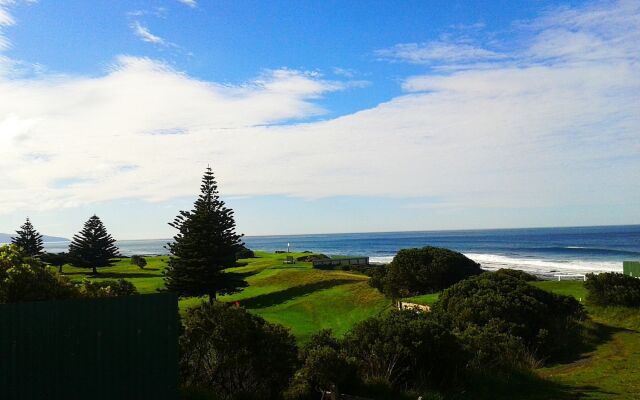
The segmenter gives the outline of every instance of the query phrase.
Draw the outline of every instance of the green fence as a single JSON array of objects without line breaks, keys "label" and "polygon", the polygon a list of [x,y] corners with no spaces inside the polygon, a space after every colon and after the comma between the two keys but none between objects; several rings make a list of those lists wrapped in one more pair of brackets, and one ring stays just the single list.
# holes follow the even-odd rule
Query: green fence
[{"label": "green fence", "polygon": [[623,272],[625,275],[629,275],[635,277],[640,277],[640,261],[624,261],[623,264]]},{"label": "green fence", "polygon": [[113,298],[86,299],[0,305],[0,399],[15,400],[48,399],[84,399],[99,400],[134,399],[177,400],[177,352],[178,318],[177,297],[169,293]]}]

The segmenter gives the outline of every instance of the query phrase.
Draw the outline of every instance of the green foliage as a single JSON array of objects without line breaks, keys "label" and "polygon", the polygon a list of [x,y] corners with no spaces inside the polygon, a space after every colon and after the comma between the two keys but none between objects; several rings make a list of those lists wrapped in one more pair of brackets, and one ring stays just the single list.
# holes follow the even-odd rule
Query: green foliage
[{"label": "green foliage", "polygon": [[132,255],[130,261],[132,262],[130,263],[137,266],[141,269],[145,269],[143,268],[147,265],[147,261],[143,256],[137,255]]},{"label": "green foliage", "polygon": [[253,258],[255,257],[255,253],[244,245],[242,245],[240,249],[236,253],[236,259],[240,259]]},{"label": "green foliage", "polygon": [[587,297],[587,301],[592,304],[602,306],[613,306],[640,307],[640,279],[622,274],[610,272],[611,273],[591,274],[586,274],[587,279],[584,285],[588,292]]},{"label": "green foliage", "polygon": [[458,379],[463,370],[466,357],[456,337],[425,314],[411,311],[392,311],[382,316],[371,318],[356,324],[344,337],[344,348],[347,354],[357,360],[360,376],[366,382],[381,382],[393,388],[413,388],[418,389],[451,387]]},{"label": "green foliage", "polygon": [[502,274],[506,275],[529,282],[538,281],[538,279],[536,276],[520,270],[509,269],[505,269],[503,268],[496,271],[494,272],[497,274]]},{"label": "green foliage", "polygon": [[342,349],[339,341],[333,337],[330,330],[322,330],[310,338],[310,341],[300,350],[300,362],[302,366],[295,374],[290,386],[284,394],[286,400],[298,400],[318,398],[322,392],[343,393],[353,393],[358,384],[359,380],[357,373],[357,367],[355,359],[348,357]]},{"label": "green foliage", "polygon": [[114,280],[92,281],[85,279],[82,283],[80,289],[81,295],[88,298],[111,297],[134,295],[139,294],[135,286],[130,282],[124,279]]},{"label": "green foliage", "polygon": [[376,281],[372,284],[383,287],[384,293],[394,298],[406,297],[435,292],[442,290],[468,277],[480,274],[481,270],[479,264],[467,258],[463,254],[446,249],[427,246],[427,247],[400,250],[389,265],[386,274],[382,282]]},{"label": "green foliage", "polygon": [[77,288],[67,279],[54,272],[45,269],[38,260],[27,256],[23,249],[14,245],[0,246],[0,303],[7,303],[37,301],[74,298],[80,296]]},{"label": "green foliage", "polygon": [[25,223],[16,232],[17,236],[12,238],[12,244],[13,244],[24,249],[26,255],[31,256],[39,256],[43,251],[43,241],[42,236],[33,226],[28,217]]},{"label": "green foliage", "polygon": [[63,272],[61,267],[69,262],[69,257],[67,253],[61,252],[63,253],[45,253],[40,256],[40,260],[46,264],[51,266],[58,267],[59,273]]},{"label": "green foliage", "polygon": [[[434,316],[446,326],[455,331],[462,338],[466,340],[467,347],[478,356],[475,362],[479,365],[485,363],[498,366],[508,364],[513,367],[529,363],[534,356],[540,359],[559,355],[569,344],[577,339],[579,328],[578,322],[586,316],[583,309],[575,298],[550,293],[537,288],[523,280],[505,274],[486,273],[463,281],[442,292],[433,309]],[[513,361],[505,362],[506,352],[514,357]],[[516,347],[519,340],[522,344],[522,349]]]},{"label": "green foliage", "polygon": [[286,387],[294,372],[297,360],[297,349],[294,338],[284,327],[270,323],[239,308],[223,303],[205,303],[188,310],[183,322],[184,332],[180,339],[180,369],[183,386],[210,390],[221,399],[253,398],[270,399],[278,398]]},{"label": "green foliage", "polygon": [[324,254],[308,254],[306,255],[300,256],[296,258],[297,261],[304,262],[311,262],[317,260],[322,260],[329,259],[330,257]]},{"label": "green foliage", "polygon": [[219,197],[217,185],[212,170],[208,166],[202,179],[201,191],[192,211],[181,211],[170,225],[179,231],[168,247],[172,255],[165,273],[166,288],[177,293],[181,296],[198,296],[208,295],[212,302],[216,295],[237,292],[247,285],[241,275],[223,271],[235,266],[237,249],[242,246],[241,235],[236,234],[233,213]]},{"label": "green foliage", "polygon": [[85,223],[83,229],[73,237],[72,241],[69,246],[69,256],[71,263],[75,266],[85,268],[92,268],[94,274],[98,273],[96,268],[105,267],[112,265],[112,259],[119,256],[118,249],[114,244],[115,240],[108,233],[100,218],[94,215]]}]

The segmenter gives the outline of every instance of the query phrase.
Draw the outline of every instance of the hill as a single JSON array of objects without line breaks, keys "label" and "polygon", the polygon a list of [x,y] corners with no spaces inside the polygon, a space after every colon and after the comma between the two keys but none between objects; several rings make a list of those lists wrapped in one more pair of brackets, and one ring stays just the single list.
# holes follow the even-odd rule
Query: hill
[{"label": "hill", "polygon": [[[69,239],[61,237],[43,235],[43,241],[46,242],[52,242],[69,241]],[[8,234],[6,233],[0,233],[0,244],[5,243],[10,243],[13,236],[15,236],[15,233]]]}]

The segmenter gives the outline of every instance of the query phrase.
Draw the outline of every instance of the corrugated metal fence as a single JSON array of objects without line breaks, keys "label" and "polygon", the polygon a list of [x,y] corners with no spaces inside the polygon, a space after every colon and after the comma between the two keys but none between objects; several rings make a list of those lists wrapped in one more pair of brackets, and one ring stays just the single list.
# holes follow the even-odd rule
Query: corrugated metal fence
[{"label": "corrugated metal fence", "polygon": [[48,399],[84,399],[99,400],[134,399],[177,400],[177,350],[178,320],[177,297],[171,293],[110,298],[88,299],[0,305],[0,399],[15,400]]}]

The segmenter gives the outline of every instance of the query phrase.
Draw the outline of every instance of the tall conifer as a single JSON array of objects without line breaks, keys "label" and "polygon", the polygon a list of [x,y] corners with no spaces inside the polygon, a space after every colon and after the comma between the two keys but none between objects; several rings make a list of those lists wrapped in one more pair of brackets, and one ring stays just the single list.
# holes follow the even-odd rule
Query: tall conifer
[{"label": "tall conifer", "polygon": [[178,230],[173,242],[167,245],[172,255],[165,271],[165,280],[167,289],[175,292],[182,296],[199,296],[208,295],[211,302],[219,294],[236,292],[247,285],[241,275],[224,271],[226,269],[235,266],[236,253],[242,245],[241,236],[235,232],[234,214],[219,197],[218,188],[211,168],[207,167],[202,179],[201,192],[191,211],[181,211],[170,225]]},{"label": "tall conifer", "polygon": [[16,237],[12,237],[12,243],[20,247],[30,256],[38,256],[42,254],[43,250],[43,241],[42,236],[33,226],[29,218],[27,218],[25,223],[16,231],[17,235]]},{"label": "tall conifer", "polygon": [[71,261],[75,266],[93,269],[93,274],[97,273],[96,268],[109,266],[113,263],[112,259],[119,256],[119,251],[115,244],[115,240],[108,233],[100,218],[94,215],[85,223],[83,229],[73,237],[72,241],[69,246],[69,256]]}]

